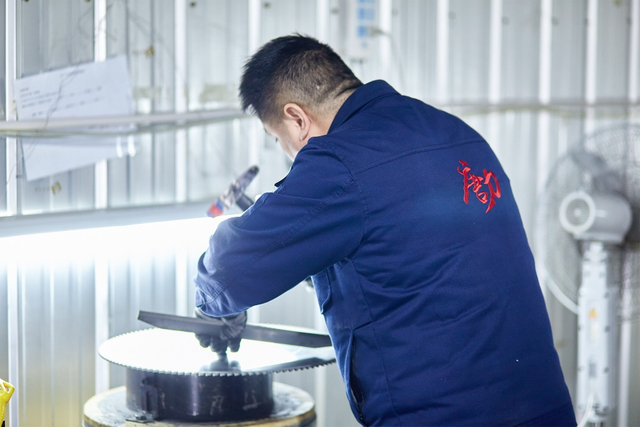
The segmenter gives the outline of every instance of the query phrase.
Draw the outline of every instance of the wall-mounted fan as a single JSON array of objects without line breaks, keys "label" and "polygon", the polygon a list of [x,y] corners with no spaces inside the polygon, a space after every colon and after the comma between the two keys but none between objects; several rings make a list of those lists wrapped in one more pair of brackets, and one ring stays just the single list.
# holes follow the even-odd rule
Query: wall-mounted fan
[{"label": "wall-mounted fan", "polygon": [[[587,136],[579,144],[556,162],[548,178],[537,216],[537,247],[538,261],[544,272],[544,282],[562,304],[578,316],[578,382],[574,401],[581,424],[591,423],[610,424],[619,405],[618,393],[618,375],[621,381],[628,381],[630,327],[629,322],[640,317],[640,126],[627,124],[601,130]],[[626,417],[626,405],[619,417],[619,422]]]}]

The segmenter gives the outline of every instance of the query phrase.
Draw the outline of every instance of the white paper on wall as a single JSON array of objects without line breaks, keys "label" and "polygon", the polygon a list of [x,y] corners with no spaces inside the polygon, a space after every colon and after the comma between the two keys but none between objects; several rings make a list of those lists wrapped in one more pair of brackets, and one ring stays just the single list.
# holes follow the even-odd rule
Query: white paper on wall
[{"label": "white paper on wall", "polygon": [[[15,82],[16,106],[19,120],[46,120],[58,118],[82,118],[96,116],[123,115],[134,114],[131,86],[125,56],[119,56],[104,61],[83,64],[19,79]],[[21,138],[22,143],[26,176],[29,181],[85,166],[110,158],[136,153],[131,138],[99,135],[76,135],[78,136],[47,138]],[[82,129],[83,132],[97,132],[125,130],[129,127],[104,127],[97,129]]]}]

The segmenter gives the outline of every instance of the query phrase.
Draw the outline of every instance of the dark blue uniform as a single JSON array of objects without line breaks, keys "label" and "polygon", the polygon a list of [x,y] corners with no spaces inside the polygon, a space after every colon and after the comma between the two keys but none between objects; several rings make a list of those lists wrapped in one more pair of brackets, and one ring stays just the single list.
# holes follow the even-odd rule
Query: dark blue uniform
[{"label": "dark blue uniform", "polygon": [[195,303],[211,316],[230,315],[273,299],[312,274],[321,310],[325,317],[354,414],[365,425],[447,426],[532,425],[575,425],[570,397],[563,378],[533,260],[508,179],[490,147],[479,134],[457,118],[413,99],[401,96],[385,82],[376,81],[358,88],[339,110],[327,135],[310,139],[275,192],[262,196],[243,216],[224,221],[212,237],[209,249],[200,259]]}]

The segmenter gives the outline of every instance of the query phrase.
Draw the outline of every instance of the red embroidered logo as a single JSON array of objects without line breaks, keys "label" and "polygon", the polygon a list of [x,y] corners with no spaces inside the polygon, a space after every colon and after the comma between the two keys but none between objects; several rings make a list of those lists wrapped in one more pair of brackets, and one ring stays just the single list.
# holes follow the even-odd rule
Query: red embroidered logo
[{"label": "red embroidered logo", "polygon": [[[483,176],[479,176],[469,173],[471,169],[465,161],[459,159],[459,161],[463,167],[462,171],[458,166],[457,172],[463,175],[463,201],[468,205],[469,197],[469,189],[471,188],[476,195],[479,201],[485,204],[489,203],[485,213],[488,213],[495,205],[495,197],[500,198],[501,194],[499,184],[497,178],[493,172],[483,169]],[[487,186],[489,191],[480,191],[483,185]]]}]

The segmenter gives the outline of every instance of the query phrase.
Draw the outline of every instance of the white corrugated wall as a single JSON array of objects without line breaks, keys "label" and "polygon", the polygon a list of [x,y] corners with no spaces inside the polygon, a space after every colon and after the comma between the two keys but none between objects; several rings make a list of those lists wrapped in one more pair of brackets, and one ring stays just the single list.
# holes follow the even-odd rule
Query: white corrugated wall
[{"label": "white corrugated wall", "polygon": [[[252,118],[137,135],[138,154],[30,182],[24,179],[23,159],[30,151],[13,132],[0,134],[0,175],[6,180],[0,198],[0,235],[18,235],[0,240],[0,376],[18,387],[9,409],[8,426],[80,426],[83,402],[96,393],[123,384],[123,370],[109,366],[96,356],[96,347],[105,338],[142,327],[135,319],[139,309],[188,314],[192,308],[193,290],[191,285],[196,259],[206,244],[209,223],[201,221],[144,225],[107,231],[81,229],[86,226],[107,225],[116,217],[95,218],[90,212],[98,208],[132,208],[116,218],[119,224],[198,216],[197,202],[213,199],[239,173],[256,161],[263,169],[252,192],[266,191],[287,172],[288,162]],[[640,0],[377,0],[377,36],[371,40],[371,55],[363,61],[346,58],[362,81],[385,78],[401,92],[462,116],[488,139],[510,177],[532,245],[537,208],[551,164],[586,133],[612,123],[639,122]],[[7,123],[16,120],[12,92],[14,79],[116,55],[127,55],[137,114],[209,109],[234,101],[242,65],[250,53],[272,37],[297,32],[317,36],[345,54],[348,0],[55,0],[2,0],[0,10],[0,69],[4,70],[2,84],[2,116]],[[321,426],[354,426],[336,366],[278,376],[278,380],[302,387],[315,395]],[[279,299],[251,312],[253,320],[322,327],[314,296],[301,285]],[[549,294],[548,305],[558,349],[571,391],[575,391],[576,319]],[[633,325],[628,425],[640,425],[639,328]],[[52,227],[81,230],[33,236]],[[162,207],[179,203],[186,207],[178,214]],[[155,217],[138,207],[160,205]],[[57,214],[74,210],[75,216]]]}]

